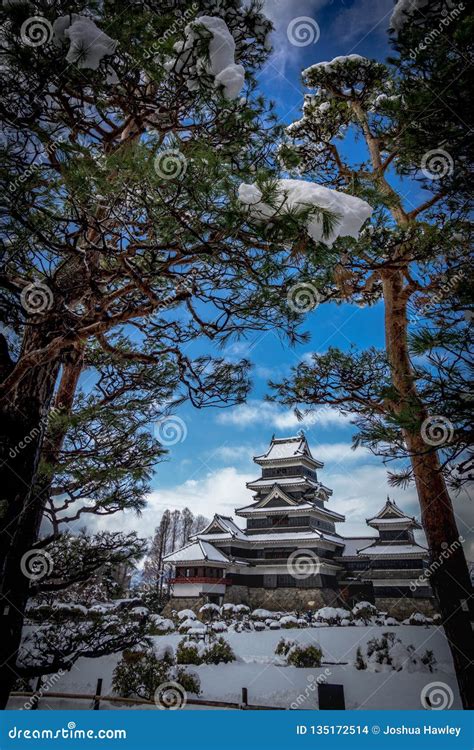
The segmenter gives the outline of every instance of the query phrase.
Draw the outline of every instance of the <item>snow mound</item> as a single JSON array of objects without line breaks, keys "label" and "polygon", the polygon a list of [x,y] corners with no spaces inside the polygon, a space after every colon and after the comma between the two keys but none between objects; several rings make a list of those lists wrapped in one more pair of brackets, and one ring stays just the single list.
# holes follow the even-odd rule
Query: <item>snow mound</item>
[{"label": "snow mound", "polygon": [[356,239],[364,222],[371,216],[373,209],[368,203],[356,197],[334,190],[329,189],[309,181],[294,179],[280,179],[278,183],[278,193],[281,197],[281,205],[275,209],[261,201],[262,194],[258,188],[254,185],[241,184],[238,190],[239,201],[248,207],[249,214],[255,221],[265,221],[273,219],[276,214],[287,213],[309,207],[326,209],[337,216],[329,236],[323,238],[323,224],[320,218],[314,215],[308,218],[306,227],[308,235],[316,242],[321,242],[330,247],[338,237],[348,236]]},{"label": "snow mound", "polygon": [[91,18],[72,13],[66,16],[59,17],[53,24],[53,41],[57,44],[61,44],[69,40],[70,46],[66,58],[67,62],[76,64],[79,68],[97,70],[103,58],[114,54],[118,43],[99,29]]}]

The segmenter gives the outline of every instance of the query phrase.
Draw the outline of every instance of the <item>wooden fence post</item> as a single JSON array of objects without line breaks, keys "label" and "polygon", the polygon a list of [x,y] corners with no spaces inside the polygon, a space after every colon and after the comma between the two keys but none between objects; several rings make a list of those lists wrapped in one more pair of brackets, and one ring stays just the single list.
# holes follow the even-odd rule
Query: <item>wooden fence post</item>
[{"label": "wooden fence post", "polygon": [[42,678],[40,675],[37,680],[35,691],[32,697],[32,705],[30,710],[37,710],[40,698],[40,691],[42,682]]},{"label": "wooden fence post", "polygon": [[100,702],[100,698],[102,690],[102,682],[103,682],[102,678],[97,679],[96,693],[94,699],[93,710],[99,710]]}]

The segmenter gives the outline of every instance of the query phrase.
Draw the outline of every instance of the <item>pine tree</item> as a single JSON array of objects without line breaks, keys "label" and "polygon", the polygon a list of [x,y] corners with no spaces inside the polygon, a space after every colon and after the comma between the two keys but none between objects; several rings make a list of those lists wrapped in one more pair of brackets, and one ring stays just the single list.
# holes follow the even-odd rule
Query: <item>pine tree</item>
[{"label": "pine tree", "polygon": [[[398,117],[403,104],[397,79],[386,66],[354,55],[309,67],[302,75],[311,92],[305,96],[303,118],[287,128],[289,139],[280,149],[280,156],[290,168],[296,165],[300,174],[316,175],[327,184],[367,199],[376,208],[371,226],[361,233],[360,241],[341,240],[328,251],[309,245],[306,249],[307,273],[321,299],[352,301],[365,306],[383,298],[385,309],[385,350],[349,354],[335,349],[298,366],[293,377],[275,386],[280,401],[300,405],[330,404],[361,415],[361,432],[358,439],[377,451],[385,443],[392,457],[399,451],[410,458],[410,471],[404,477],[415,481],[431,558],[438,559],[447,545],[454,551],[430,579],[436,595],[451,649],[464,706],[470,703],[469,693],[474,655],[467,606],[472,606],[470,579],[438,450],[439,446],[445,447],[454,428],[443,412],[431,411],[442,405],[439,397],[454,357],[451,348],[454,342],[457,378],[465,379],[466,320],[462,309],[453,315],[450,341],[446,334],[443,368],[433,357],[429,368],[414,364],[410,347],[410,312],[429,308],[446,310],[446,297],[462,295],[463,279],[469,276],[468,226],[465,206],[454,191],[447,194],[437,189],[437,174],[425,168],[422,181],[434,194],[417,207],[405,208],[402,191],[394,187],[393,174],[401,148],[404,159],[409,159],[398,139],[402,128]],[[363,139],[367,156],[361,163],[347,161],[338,142],[347,132]],[[465,430],[455,441],[462,454],[470,435]],[[411,175],[416,177],[420,164],[411,164]],[[462,411],[451,406],[449,414],[456,418]],[[432,419],[441,416],[441,432]]]},{"label": "pine tree", "polygon": [[[163,361],[179,373],[180,383],[194,404],[244,396],[248,362],[235,366],[207,355],[191,361],[185,349],[197,338],[214,342],[267,326],[280,326],[295,341],[297,317],[281,299],[282,249],[242,230],[242,209],[235,199],[237,180],[268,164],[272,116],[254,94],[254,72],[268,54],[267,36],[271,26],[256,4],[201,0],[196,11],[216,19],[207,25],[184,12],[180,0],[138,5],[115,1],[102,3],[91,2],[86,10],[77,2],[38,3],[35,12],[42,16],[40,38],[37,26],[29,29],[31,10],[27,4],[8,3],[2,9],[5,58],[1,115],[5,124],[2,157],[4,232],[7,240],[1,282],[4,331],[0,337],[1,483],[2,591],[9,618],[6,628],[11,637],[0,644],[2,704],[6,701],[12,677],[8,664],[15,662],[29,585],[19,577],[20,560],[35,545],[47,491],[38,493],[39,467],[50,413],[58,387],[65,390],[67,413],[81,374],[83,357],[90,342],[116,359],[152,366]],[[213,73],[208,54],[216,22],[228,41],[229,65],[223,78]],[[62,439],[46,448],[46,463],[54,463]],[[132,328],[134,336],[125,344],[119,340]],[[248,81],[239,99],[244,70]]]},{"label": "pine tree", "polygon": [[399,150],[399,168],[410,172],[414,163],[421,163],[420,159],[430,159],[437,170],[438,191],[457,195],[469,201],[471,195],[473,151],[471,134],[473,123],[470,95],[472,88],[472,74],[469,62],[473,56],[473,32],[474,16],[468,3],[453,4],[447,0],[432,0],[422,6],[397,4],[392,17],[392,43],[396,53],[390,60],[397,68],[400,78],[400,88],[403,104],[398,113],[400,127],[398,136]]}]

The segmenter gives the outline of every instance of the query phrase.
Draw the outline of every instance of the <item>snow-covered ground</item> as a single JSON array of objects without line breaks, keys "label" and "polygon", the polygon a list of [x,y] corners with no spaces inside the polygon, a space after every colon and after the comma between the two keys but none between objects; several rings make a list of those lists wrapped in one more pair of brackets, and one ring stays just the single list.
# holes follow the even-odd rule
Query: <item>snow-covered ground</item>
[{"label": "snow-covered ground", "polygon": [[[421,709],[420,694],[429,683],[442,682],[452,690],[454,698],[451,708],[461,708],[456,682],[448,645],[442,627],[401,626],[393,627],[371,625],[363,627],[313,627],[302,629],[239,633],[232,631],[223,634],[237,656],[237,661],[227,664],[190,666],[189,670],[197,672],[201,682],[201,699],[235,702],[240,702],[242,687],[247,687],[249,704],[264,705],[286,708],[314,709],[318,707],[316,680],[344,686],[346,709]],[[435,672],[403,669],[399,672],[383,666],[382,671],[356,670],[354,664],[358,645],[364,652],[367,641],[386,632],[393,632],[406,646],[413,645],[418,655],[432,649],[437,662]],[[120,658],[118,654],[98,659],[80,659],[70,672],[61,677],[52,690],[67,693],[94,693],[97,679],[103,678],[102,695],[112,694],[112,673]],[[300,668],[284,665],[280,657],[275,656],[276,645],[282,637],[303,644],[318,644],[323,651],[323,662],[321,668]],[[174,633],[152,638],[160,651],[165,644],[175,648],[183,636]],[[49,698],[46,692],[39,708],[71,708],[71,702]],[[20,708],[24,701],[17,698],[11,701],[9,708]],[[74,708],[91,708],[82,701],[80,706],[75,703]],[[103,708],[112,707],[104,703]]]}]

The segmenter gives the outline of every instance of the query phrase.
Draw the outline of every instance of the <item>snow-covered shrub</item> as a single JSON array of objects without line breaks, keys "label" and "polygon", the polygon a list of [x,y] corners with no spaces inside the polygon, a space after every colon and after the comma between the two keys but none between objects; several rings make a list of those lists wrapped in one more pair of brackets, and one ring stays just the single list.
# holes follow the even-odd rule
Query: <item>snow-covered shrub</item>
[{"label": "snow-covered shrub", "polygon": [[144,617],[148,617],[149,611],[146,607],[140,606],[136,606],[138,607],[135,607],[130,610],[130,614],[133,618],[138,619],[140,619]]},{"label": "snow-covered shrub", "polygon": [[275,654],[286,658],[287,663],[297,667],[318,667],[321,665],[322,651],[318,645],[302,645],[292,640],[282,638],[276,646]]},{"label": "snow-covered shrub", "polygon": [[302,628],[309,627],[309,622],[305,619],[307,618],[299,618],[297,619],[298,627]]},{"label": "snow-covered shrub", "polygon": [[272,630],[282,629],[281,628],[281,623],[275,620],[273,620],[268,622],[268,627]]},{"label": "snow-covered shrub", "polygon": [[153,700],[157,688],[164,683],[172,681],[178,682],[189,693],[200,694],[200,682],[197,676],[175,666],[170,655],[166,652],[163,659],[159,659],[153,651],[148,650],[144,652],[135,652],[137,657],[132,660],[122,659],[114,670],[112,684],[114,692],[123,697],[135,697],[147,700]]},{"label": "snow-covered shrub", "polygon": [[205,628],[204,624],[195,619],[188,618],[182,621],[179,626],[179,633],[186,633],[192,628],[199,628],[200,626],[204,629]]},{"label": "snow-covered shrub", "polygon": [[261,608],[256,608],[258,609],[253,610],[250,616],[251,616],[252,620],[257,621],[264,621],[267,619],[273,620],[273,613],[265,609]]},{"label": "snow-covered shrub", "polygon": [[432,619],[427,617],[423,614],[419,612],[414,612],[408,618],[403,621],[402,625],[409,625],[424,626],[432,624]]},{"label": "snow-covered shrub", "polygon": [[294,644],[288,651],[286,655],[287,663],[295,667],[306,668],[321,667],[322,651],[317,645],[308,645]]},{"label": "snow-covered shrub", "polygon": [[392,617],[385,617],[383,623],[386,626],[397,626],[400,624],[399,621]]},{"label": "snow-covered shrub", "polygon": [[266,626],[264,622],[260,621],[256,621],[254,624],[254,627],[255,631],[262,631],[266,629]]},{"label": "snow-covered shrub", "polygon": [[249,615],[250,611],[250,609],[247,605],[241,604],[235,606],[235,614],[240,618]]},{"label": "snow-covered shrub", "polygon": [[199,611],[204,622],[210,622],[219,618],[220,614],[220,609],[218,605],[211,603],[207,603],[200,608]]},{"label": "snow-covered shrub", "polygon": [[230,603],[226,603],[221,606],[220,611],[221,618],[227,621],[231,621],[235,617],[236,613],[236,605]]},{"label": "snow-covered shrub", "polygon": [[287,616],[283,616],[280,620],[280,624],[282,628],[286,629],[299,627],[299,619],[292,615],[285,615]]},{"label": "snow-covered shrub", "polygon": [[188,609],[184,609],[177,612],[177,617],[179,621],[190,619],[194,620],[198,618],[197,617],[196,615],[192,610]]},{"label": "snow-covered shrub", "polygon": [[341,619],[351,619],[351,615],[350,611],[342,608],[327,607],[323,607],[315,613],[316,620],[320,622],[325,622],[329,625],[340,625]]},{"label": "snow-covered shrub", "polygon": [[236,660],[235,654],[229,643],[222,637],[219,637],[207,647],[203,654],[203,656],[205,663],[210,664],[228,663]]},{"label": "snow-covered shrub", "polygon": [[178,664],[190,664],[199,665],[203,663],[203,644],[199,644],[188,639],[184,638],[178,644],[176,652],[176,660]]},{"label": "snow-covered shrub", "polygon": [[374,637],[367,642],[365,658],[359,648],[357,653],[355,666],[359,669],[364,668],[360,663],[366,663],[367,669],[373,672],[389,670],[400,671],[405,668],[408,672],[421,671],[434,671],[436,662],[432,651],[426,650],[423,655],[418,655],[413,645],[406,646],[394,633],[386,632],[379,638]]},{"label": "snow-covered shrub", "polygon": [[352,609],[352,613],[355,619],[359,619],[364,620],[365,624],[370,624],[373,618],[377,616],[378,612],[377,608],[369,602],[365,601],[361,601],[356,604]]},{"label": "snow-covered shrub", "polygon": [[352,621],[346,618],[343,618],[340,622],[340,626],[342,627],[346,627],[352,625]]},{"label": "snow-covered shrub", "polygon": [[291,648],[296,645],[296,642],[285,638],[281,638],[276,647],[275,651],[275,655],[286,656]]},{"label": "snow-covered shrub", "polygon": [[155,622],[153,626],[155,631],[158,635],[172,632],[175,630],[175,626],[174,622],[170,619],[166,618],[165,619],[161,618],[161,620]]},{"label": "snow-covered shrub", "polygon": [[356,657],[354,665],[357,670],[363,670],[367,669],[367,664],[363,657],[362,650],[360,646],[358,646],[356,653]]},{"label": "snow-covered shrub", "polygon": [[216,622],[212,622],[211,627],[214,632],[226,632],[228,628],[227,627],[226,623],[222,621],[214,621]]}]

